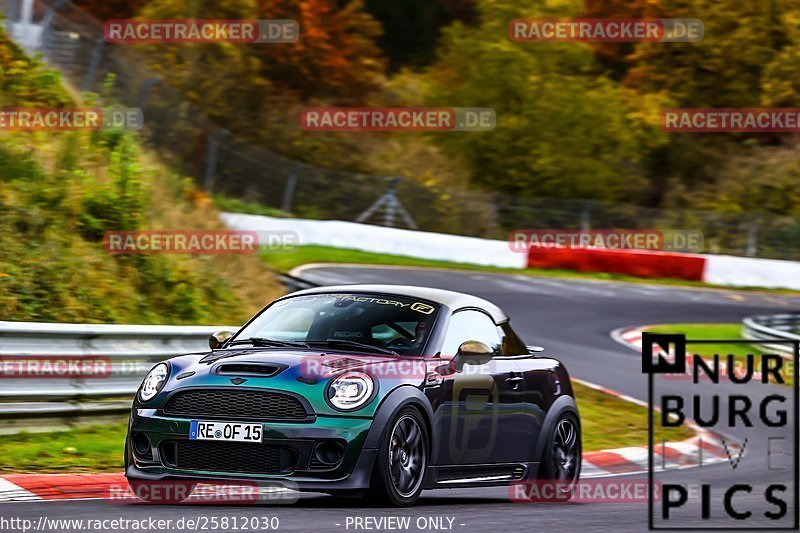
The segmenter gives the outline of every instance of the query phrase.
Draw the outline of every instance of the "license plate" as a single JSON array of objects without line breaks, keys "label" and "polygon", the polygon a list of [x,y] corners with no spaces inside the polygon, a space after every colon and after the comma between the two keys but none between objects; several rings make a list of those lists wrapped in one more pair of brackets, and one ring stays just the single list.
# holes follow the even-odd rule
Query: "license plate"
[{"label": "license plate", "polygon": [[262,443],[263,429],[261,424],[255,424],[231,422],[209,421],[191,421],[189,436],[190,440],[209,440],[222,441],[241,442]]}]

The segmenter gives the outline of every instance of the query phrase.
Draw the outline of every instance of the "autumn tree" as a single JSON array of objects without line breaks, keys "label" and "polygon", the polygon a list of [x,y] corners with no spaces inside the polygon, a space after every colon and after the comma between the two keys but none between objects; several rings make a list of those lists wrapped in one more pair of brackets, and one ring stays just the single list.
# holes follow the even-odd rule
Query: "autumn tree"
[{"label": "autumn tree", "polygon": [[699,0],[662,0],[663,16],[673,18],[697,18],[703,20],[705,31],[701,42],[685,43],[639,43],[631,59],[633,64],[625,80],[625,84],[641,92],[668,92],[678,105],[690,107],[725,107],[758,106],[761,100],[762,75],[765,69],[788,43],[787,26],[791,17],[797,17],[797,0],[771,0],[763,2],[742,2],[734,0],[725,0],[710,2]]},{"label": "autumn tree", "polygon": [[[685,0],[660,0],[657,16],[673,18],[698,18],[704,22],[704,36],[701,41],[692,43],[639,43],[628,58],[630,66],[623,83],[638,94],[662,98],[670,107],[705,108],[727,108],[793,105],[800,104],[796,94],[798,68],[797,29],[799,12],[797,0],[771,0],[760,2]],[[778,134],[705,134],[671,133],[668,143],[648,152],[649,201],[656,204],[673,203],[681,193],[675,191],[714,190],[721,186],[722,172],[733,154],[745,149],[744,144],[753,140],[763,144],[779,143],[787,136]]]},{"label": "autumn tree", "polygon": [[[657,17],[660,9],[658,0],[585,0],[585,7],[580,16],[586,18],[594,18],[598,19],[607,18],[636,19]],[[613,78],[619,80],[625,76],[629,63],[629,56],[634,52],[634,43],[620,42],[597,42],[590,45],[597,59],[612,74]]]},{"label": "autumn tree", "polygon": [[380,33],[380,25],[364,11],[361,0],[342,2],[332,0],[261,0],[258,4],[259,19],[291,19],[299,21],[301,36],[296,43],[277,45],[251,45],[255,56],[260,60],[262,75],[277,86],[286,88],[303,100],[313,98],[358,101],[380,85],[385,66],[374,40]]},{"label": "autumn tree", "polygon": [[100,20],[125,19],[134,17],[148,2],[148,0],[75,0],[73,3],[79,8],[85,11]]},{"label": "autumn tree", "polygon": [[468,25],[475,23],[477,15],[475,0],[406,0],[400,1],[366,0],[365,6],[368,12],[381,23],[383,31],[376,41],[390,61],[390,68],[394,71],[403,67],[417,67],[427,65],[434,60],[442,29],[457,20]]},{"label": "autumn tree", "polygon": [[462,107],[474,106],[494,108],[497,118],[496,128],[489,132],[451,132],[433,137],[452,156],[467,162],[472,183],[482,188],[510,194],[566,198],[633,199],[643,182],[638,166],[640,125],[626,104],[626,97],[613,82],[601,76],[590,48],[584,43],[514,43],[507,37],[507,26],[510,19],[575,16],[580,6],[568,1],[548,1],[483,0],[480,4],[480,25],[472,29],[458,23],[445,32],[438,60],[414,86],[426,88],[427,102],[432,105]]},{"label": "autumn tree", "polygon": [[157,57],[164,71],[186,80],[185,88],[192,87],[205,97],[220,92],[210,87],[238,87],[257,94],[269,85],[285,96],[291,96],[300,100],[317,99],[359,99],[379,87],[385,67],[373,39],[380,33],[380,27],[362,8],[361,1],[337,2],[333,0],[226,0],[219,1],[199,0],[153,0],[138,14],[145,19],[195,18],[200,19],[293,19],[300,24],[300,39],[294,43],[268,44],[244,44],[216,43],[197,45],[188,44],[153,47],[152,53]]}]

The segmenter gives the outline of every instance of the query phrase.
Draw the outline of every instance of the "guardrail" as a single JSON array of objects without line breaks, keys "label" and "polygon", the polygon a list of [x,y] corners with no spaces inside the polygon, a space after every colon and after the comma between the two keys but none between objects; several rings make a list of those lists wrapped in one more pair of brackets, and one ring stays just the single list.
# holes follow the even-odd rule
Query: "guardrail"
[{"label": "guardrail", "polygon": [[[14,322],[0,322],[0,424],[0,428],[12,426],[10,422],[23,418],[62,418],[82,414],[122,412],[128,410],[132,399],[145,374],[156,362],[183,354],[208,351],[208,335],[218,330],[236,331],[239,327],[223,326],[175,326],[105,325]],[[93,360],[99,364],[94,375],[71,371],[69,365]]]},{"label": "guardrail", "polygon": [[793,349],[790,345],[784,344],[770,344],[769,341],[782,340],[800,341],[800,314],[761,315],[748,317],[743,320],[743,328],[742,333],[744,338],[759,340],[760,344],[771,349],[784,354],[793,354]]},{"label": "guardrail", "polygon": [[[101,417],[129,411],[133,397],[145,375],[155,363],[179,355],[208,351],[208,338],[213,332],[221,330],[237,331],[240,326],[167,326],[44,323],[0,321],[0,434],[17,432],[21,429],[34,430],[74,424],[80,417],[94,421]],[[42,377],[41,364],[57,361],[62,365],[97,358],[102,365],[102,375],[66,377]],[[276,274],[288,292],[314,287],[314,283],[286,274]],[[18,368],[27,361],[39,362],[36,377],[21,377]]]}]

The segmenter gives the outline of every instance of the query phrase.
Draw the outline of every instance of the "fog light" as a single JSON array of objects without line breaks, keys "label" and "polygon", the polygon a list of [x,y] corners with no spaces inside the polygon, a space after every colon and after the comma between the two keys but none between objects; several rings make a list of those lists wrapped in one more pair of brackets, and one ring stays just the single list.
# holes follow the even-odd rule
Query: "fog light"
[{"label": "fog light", "polygon": [[152,453],[151,446],[147,433],[137,432],[132,435],[132,441],[134,450],[137,456],[144,459],[152,459]]},{"label": "fog light", "polygon": [[314,451],[314,455],[317,460],[324,465],[331,466],[339,463],[343,457],[344,451],[344,447],[339,441],[325,441],[316,445]]}]

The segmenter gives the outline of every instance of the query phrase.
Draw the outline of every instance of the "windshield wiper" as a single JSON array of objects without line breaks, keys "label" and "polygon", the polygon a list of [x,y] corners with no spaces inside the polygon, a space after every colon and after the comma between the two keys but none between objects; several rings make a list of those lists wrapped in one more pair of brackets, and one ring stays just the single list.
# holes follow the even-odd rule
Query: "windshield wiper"
[{"label": "windshield wiper", "polygon": [[342,339],[328,339],[326,340],[320,340],[306,341],[306,345],[325,345],[347,347],[357,348],[361,351],[375,352],[393,355],[399,355],[398,353],[392,350],[354,341]]},{"label": "windshield wiper", "polygon": [[306,343],[300,342],[286,341],[257,337],[252,337],[247,339],[236,340],[228,344],[228,346],[247,344],[251,344],[254,346],[263,347],[261,346],[270,347],[291,347],[306,348],[310,347]]},{"label": "windshield wiper", "polygon": [[[228,346],[250,344],[257,347],[286,347],[309,348],[307,344],[299,342],[285,341],[281,341],[270,339],[256,337],[254,338],[244,339],[231,342]],[[212,363],[225,358],[240,355],[242,351],[232,351],[220,350],[207,355],[200,360],[201,363]]]}]

